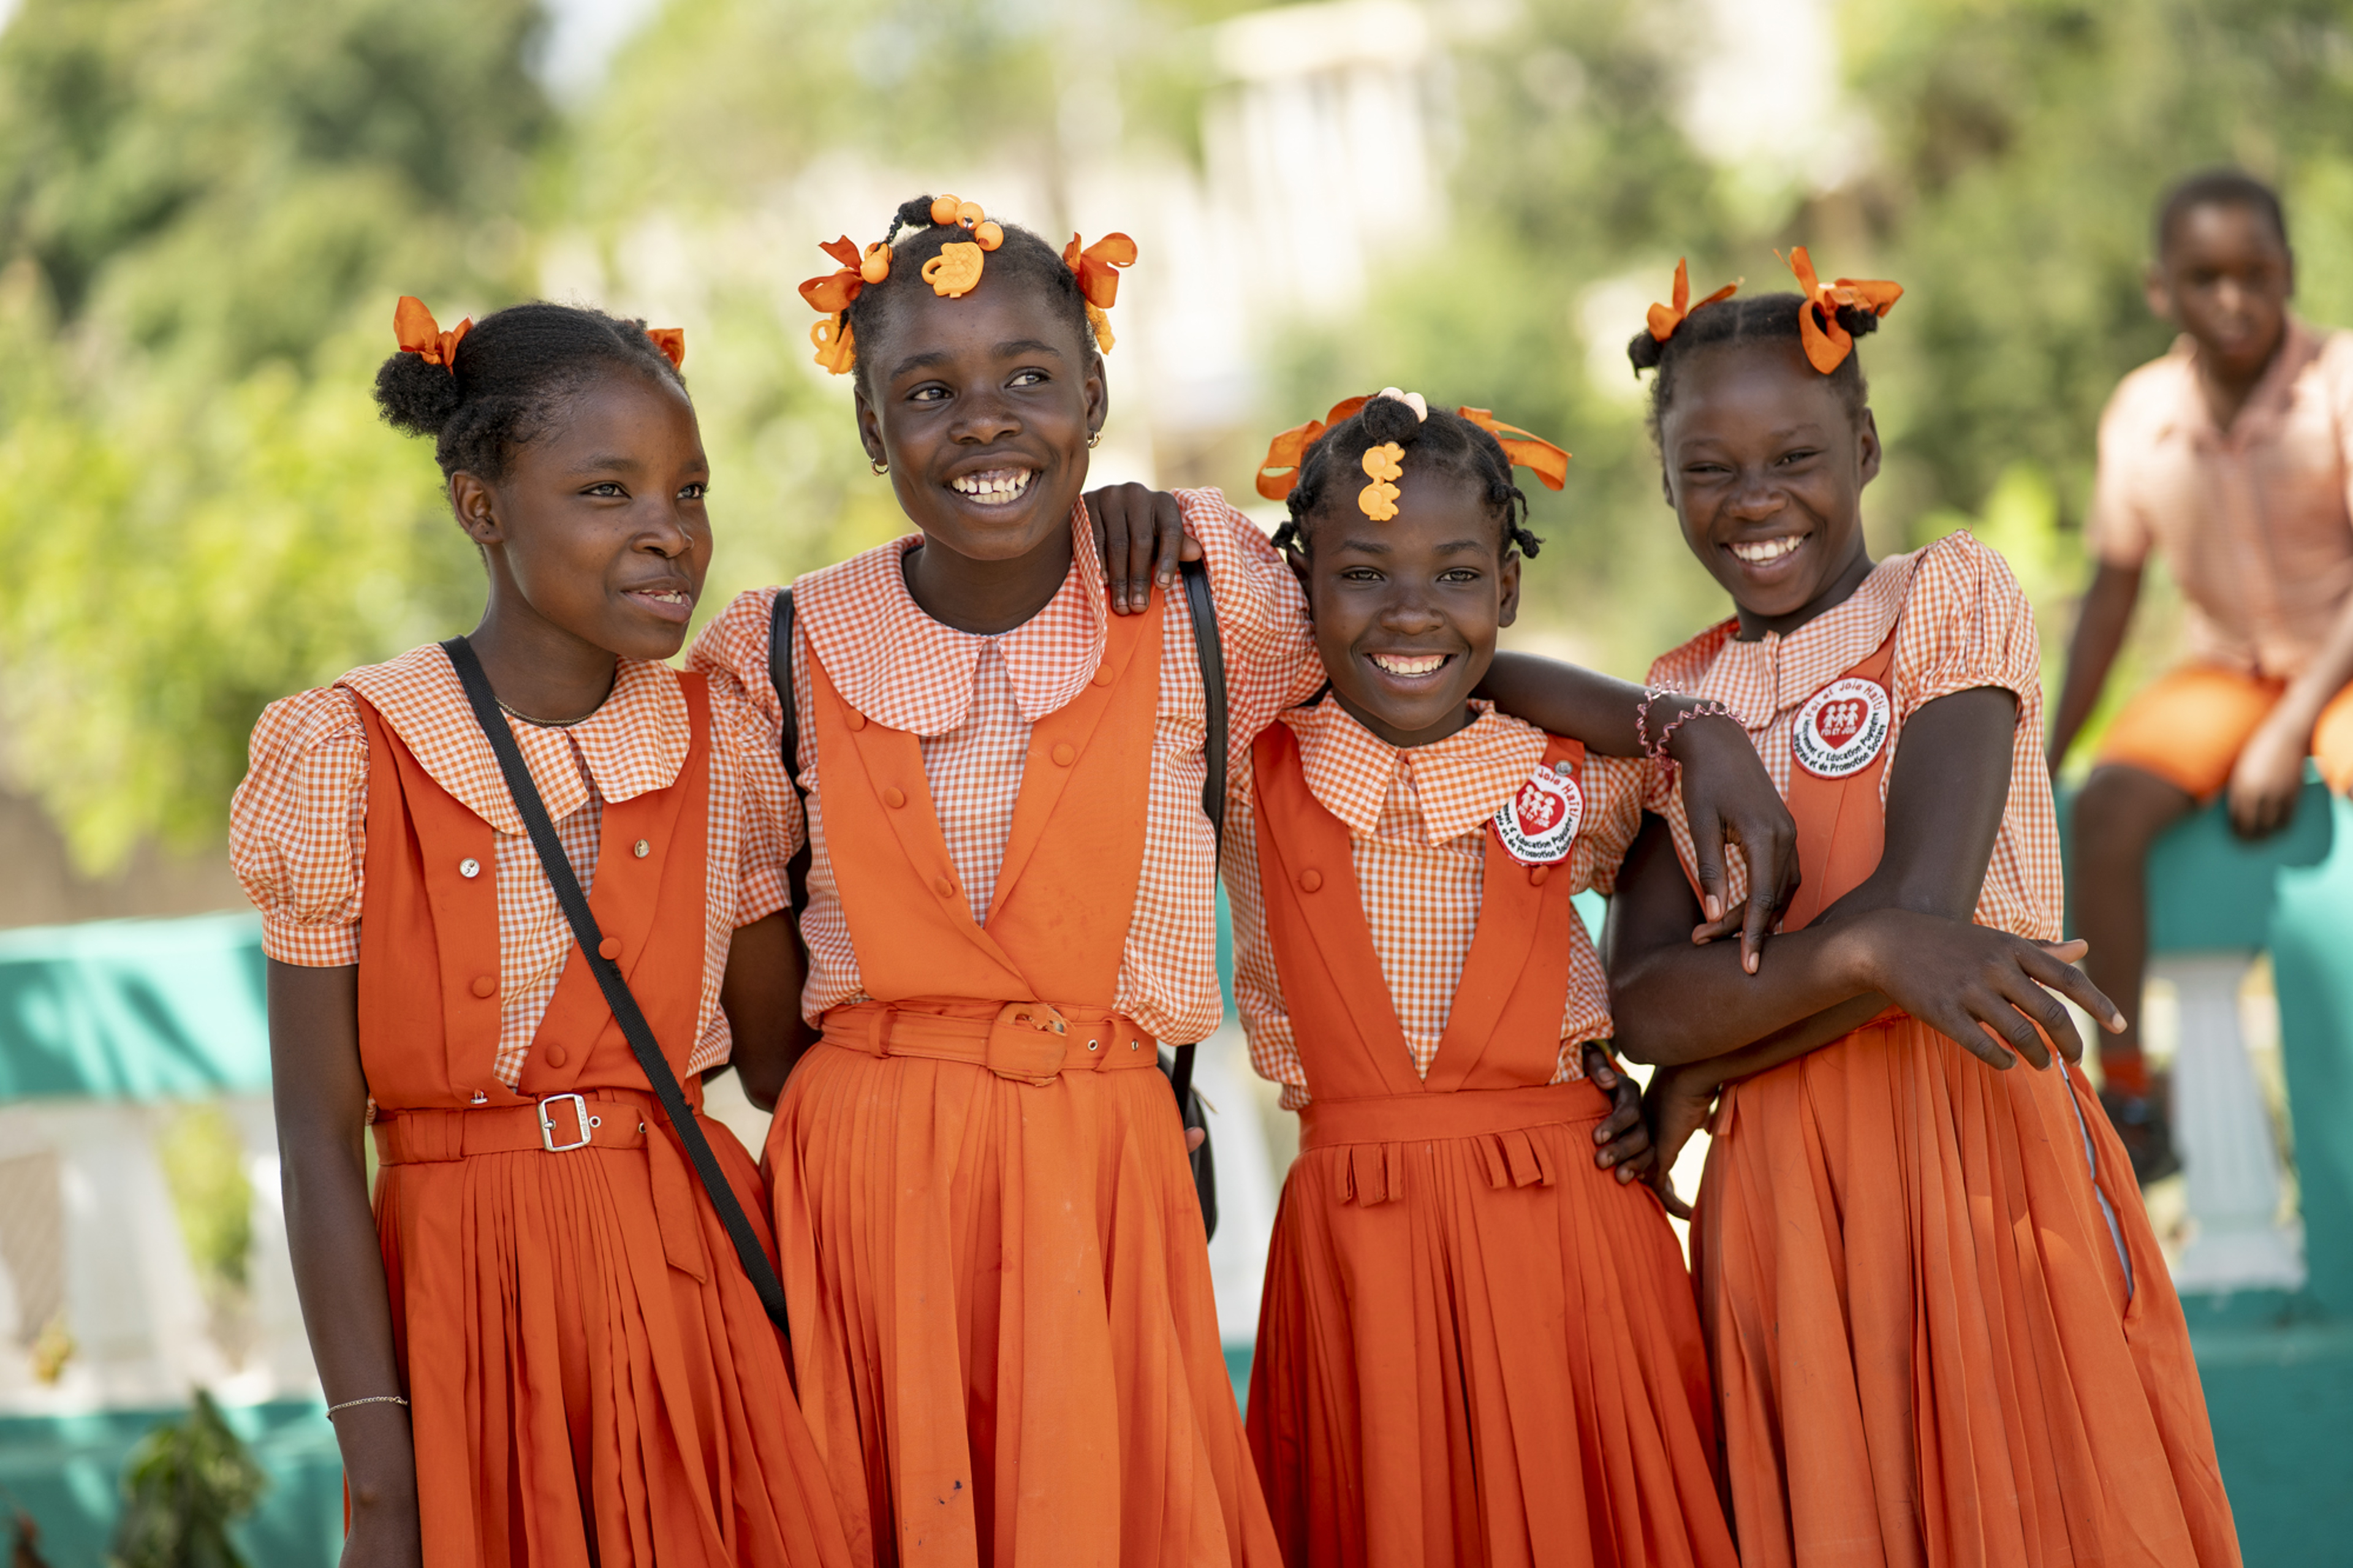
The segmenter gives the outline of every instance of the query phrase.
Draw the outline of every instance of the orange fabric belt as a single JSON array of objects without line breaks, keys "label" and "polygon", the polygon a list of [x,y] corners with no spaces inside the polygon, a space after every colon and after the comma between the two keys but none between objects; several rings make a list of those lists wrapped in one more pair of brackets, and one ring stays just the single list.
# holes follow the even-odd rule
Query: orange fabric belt
[{"label": "orange fabric belt", "polygon": [[596,1090],[549,1096],[533,1103],[484,1107],[379,1110],[373,1129],[381,1164],[450,1162],[481,1154],[537,1150],[562,1153],[581,1147],[635,1148],[645,1145],[647,1122],[663,1115],[654,1096],[605,1087]]},{"label": "orange fabric belt", "polygon": [[1590,1080],[1577,1079],[1566,1083],[1504,1089],[1440,1091],[1342,1100],[1312,1100],[1301,1111],[1301,1150],[1340,1145],[1464,1138],[1599,1119],[1609,1110],[1609,1100]]},{"label": "orange fabric belt", "polygon": [[887,1004],[869,1001],[830,1009],[823,1017],[825,1042],[880,1058],[904,1057],[965,1062],[984,1066],[999,1077],[1042,1086],[1066,1071],[1102,1071],[1157,1066],[1157,1040],[1128,1019],[1107,1010],[1032,1002],[997,1003],[973,1000],[923,998]]}]

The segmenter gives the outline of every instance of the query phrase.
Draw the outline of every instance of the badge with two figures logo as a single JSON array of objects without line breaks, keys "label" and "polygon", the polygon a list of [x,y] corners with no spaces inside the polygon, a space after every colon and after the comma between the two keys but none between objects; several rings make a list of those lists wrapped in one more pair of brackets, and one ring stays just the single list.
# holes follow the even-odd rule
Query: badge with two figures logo
[{"label": "badge with two figures logo", "polygon": [[1566,859],[1581,819],[1583,803],[1578,785],[1566,772],[1541,764],[1533,775],[1494,816],[1490,825],[1501,847],[1516,861],[1525,866],[1552,865]]},{"label": "badge with two figures logo", "polygon": [[1796,761],[1810,773],[1827,780],[1843,779],[1869,766],[1879,754],[1890,733],[1893,704],[1885,689],[1876,682],[1861,677],[1845,677],[1833,681],[1816,693],[1799,711],[1792,731],[1792,749]]}]

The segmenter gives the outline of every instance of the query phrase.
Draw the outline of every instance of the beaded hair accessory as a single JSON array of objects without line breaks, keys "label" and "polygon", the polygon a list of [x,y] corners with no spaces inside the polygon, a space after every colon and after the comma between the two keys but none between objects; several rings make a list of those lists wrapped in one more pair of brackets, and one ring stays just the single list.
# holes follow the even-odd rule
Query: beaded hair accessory
[{"label": "beaded hair accessory", "polygon": [[1841,308],[1868,309],[1883,319],[1905,292],[1900,285],[1891,281],[1839,278],[1827,286],[1820,282],[1805,247],[1794,247],[1787,260],[1800,287],[1799,331],[1805,353],[1815,369],[1825,375],[1833,373],[1852,351],[1852,336],[1839,321]]},{"label": "beaded hair accessory", "polygon": [[[1375,396],[1391,397],[1412,406],[1419,419],[1427,419],[1428,405],[1423,395],[1390,387],[1374,395],[1345,399],[1333,405],[1322,420],[1311,420],[1274,436],[1255,479],[1258,494],[1270,500],[1284,500],[1291,493],[1307,452],[1333,428],[1356,415]],[[1571,453],[1515,426],[1497,420],[1491,410],[1462,405],[1455,414],[1495,437],[1510,464],[1530,469],[1549,489],[1563,489]],[[1365,471],[1374,482],[1358,495],[1367,516],[1382,521],[1395,515],[1394,509],[1376,513],[1372,509],[1376,500],[1384,506],[1395,501],[1394,472],[1384,478],[1374,473],[1376,454],[1395,453],[1380,460],[1395,468],[1403,449],[1392,441],[1368,450],[1364,459]],[[1376,499],[1374,491],[1385,488],[1389,493]]]},{"label": "beaded hair accessory", "polygon": [[1647,318],[1648,331],[1654,341],[1664,343],[1694,310],[1734,296],[1742,280],[1725,285],[1694,305],[1689,303],[1690,289],[1686,258],[1679,258],[1674,273],[1670,304],[1654,303],[1650,306]]},{"label": "beaded hair accessory", "polygon": [[[804,281],[798,288],[803,298],[824,317],[810,329],[816,363],[836,375],[854,369],[856,352],[848,310],[866,288],[887,282],[894,257],[890,244],[880,240],[860,250],[846,236],[819,248],[842,265],[837,271]],[[1003,226],[987,217],[981,205],[944,194],[932,199],[928,215],[933,226],[963,228],[971,238],[948,241],[921,268],[920,277],[940,298],[957,299],[970,292],[982,280],[987,255],[1003,247]],[[1133,265],[1139,254],[1133,239],[1115,232],[1082,250],[1075,233],[1062,258],[1076,277],[1100,351],[1109,352],[1114,342],[1105,312],[1115,301],[1119,268]]]}]

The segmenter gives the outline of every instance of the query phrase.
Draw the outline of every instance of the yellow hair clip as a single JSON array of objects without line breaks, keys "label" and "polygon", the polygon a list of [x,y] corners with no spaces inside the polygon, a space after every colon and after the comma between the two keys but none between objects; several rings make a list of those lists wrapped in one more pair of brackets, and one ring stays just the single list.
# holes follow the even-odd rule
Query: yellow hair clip
[{"label": "yellow hair clip", "polygon": [[1362,469],[1372,481],[1360,491],[1357,502],[1366,518],[1378,521],[1386,521],[1398,516],[1395,502],[1400,492],[1394,481],[1402,476],[1402,447],[1393,440],[1368,448],[1362,457]]}]

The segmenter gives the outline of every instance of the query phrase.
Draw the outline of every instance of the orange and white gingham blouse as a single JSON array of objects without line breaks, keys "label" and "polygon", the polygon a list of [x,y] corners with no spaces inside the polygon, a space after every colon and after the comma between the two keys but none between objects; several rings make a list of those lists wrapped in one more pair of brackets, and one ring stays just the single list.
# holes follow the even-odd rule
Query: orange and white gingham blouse
[{"label": "orange and white gingham blouse", "polygon": [[[1475,722],[1444,740],[1408,750],[1391,747],[1328,700],[1280,716],[1296,733],[1309,790],[1350,829],[1354,874],[1389,994],[1419,1076],[1425,1077],[1435,1058],[1475,933],[1481,907],[1488,821],[1541,764],[1546,744],[1542,731],[1479,700]],[[1236,943],[1236,996],[1258,1072],[1285,1086],[1282,1103],[1293,1110],[1308,1102],[1307,1080],[1272,956],[1260,878],[1251,774],[1238,769],[1228,804],[1225,869]],[[1585,811],[1566,867],[1574,889],[1611,890],[1620,861],[1639,828],[1650,763],[1588,755],[1578,778]],[[1581,1044],[1611,1034],[1606,978],[1581,919],[1573,925],[1556,1083],[1583,1077]]]},{"label": "orange and white gingham blouse", "polygon": [[[864,994],[826,845],[809,659],[813,645],[845,701],[877,722],[916,733],[947,847],[977,921],[989,906],[1018,797],[1030,726],[1076,697],[1100,665],[1110,613],[1106,584],[1082,503],[1073,513],[1074,563],[1060,592],[1029,622],[997,637],[964,633],[929,618],[905,587],[902,558],[923,540],[914,534],[824,570],[830,619],[797,595],[794,661],[800,778],[809,795],[812,860],[802,933],[811,956],[802,1008],[810,1020]],[[1223,1016],[1216,963],[1213,835],[1199,805],[1205,778],[1206,701],[1186,599],[1173,591],[1165,615],[1143,869],[1116,992],[1115,1006],[1150,1033],[1176,1043],[1205,1038]],[[1250,741],[1278,713],[1322,683],[1299,584],[1262,532],[1213,489],[1176,491],[1188,531],[1201,543],[1218,615],[1229,697],[1231,772],[1247,767]],[[773,588],[744,594],[696,641],[691,664],[740,688],[765,739],[746,765],[770,770],[784,805],[775,831],[797,848],[803,830],[778,756],[781,713],[767,666]],[[785,903],[782,861],[756,899],[770,909]]]},{"label": "orange and white gingham blouse", "polygon": [[[1883,805],[1905,722],[1923,706],[1943,696],[1986,686],[2010,690],[2019,700],[2007,805],[1975,913],[1975,922],[2041,942],[2060,939],[2063,880],[2052,792],[2042,752],[2040,651],[2031,605],[2001,556],[1964,532],[1956,532],[1918,552],[1883,559],[1850,597],[1785,637],[1769,632],[1757,641],[1736,640],[1727,621],[1662,657],[1651,668],[1650,683],[1724,701],[1740,717],[1777,786],[1787,795],[1792,769],[1791,733],[1797,712],[1816,691],[1873,652],[1901,616],[1890,679],[1894,720],[1880,784]],[[1654,783],[1648,808],[1667,817],[1688,867],[1692,849],[1679,790]],[[1734,854],[1725,868],[1733,899],[1746,896],[1746,865]]]},{"label": "orange and white gingham blouse", "polygon": [[[533,1037],[573,952],[574,939],[447,655],[432,645],[269,705],[252,732],[248,773],[231,803],[231,860],[248,896],[264,916],[264,950],[278,961],[315,967],[359,962],[368,775],[367,737],[357,698],[365,697],[437,782],[494,828],[503,1008],[495,1076],[510,1085],[519,1080]],[[691,743],[688,709],[674,671],[661,663],[623,659],[607,700],[589,718],[563,728],[509,721],[585,891],[594,888],[602,807],[672,784]],[[761,903],[792,850],[776,832],[776,805],[756,795],[765,779],[741,765],[750,716],[733,692],[712,681],[705,957],[698,1042],[689,1069],[702,1071],[728,1060],[732,1040],[717,999],[733,928],[771,913],[783,900]]]}]

